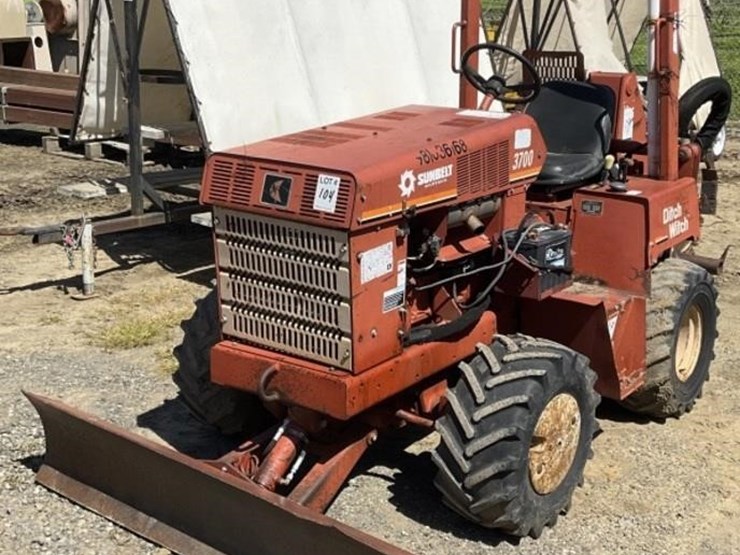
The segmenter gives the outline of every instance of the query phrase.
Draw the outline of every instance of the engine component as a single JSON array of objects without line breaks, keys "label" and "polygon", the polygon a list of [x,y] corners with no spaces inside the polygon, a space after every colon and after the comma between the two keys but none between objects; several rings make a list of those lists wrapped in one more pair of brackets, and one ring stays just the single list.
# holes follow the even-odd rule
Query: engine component
[{"label": "engine component", "polygon": [[513,249],[520,239],[522,232],[526,234],[517,252],[526,259],[529,264],[540,270],[540,293],[565,284],[569,281],[572,269],[571,252],[571,242],[572,232],[568,229],[555,227],[548,224],[541,224],[530,228],[527,232],[520,230],[508,230],[503,234],[508,248]]}]

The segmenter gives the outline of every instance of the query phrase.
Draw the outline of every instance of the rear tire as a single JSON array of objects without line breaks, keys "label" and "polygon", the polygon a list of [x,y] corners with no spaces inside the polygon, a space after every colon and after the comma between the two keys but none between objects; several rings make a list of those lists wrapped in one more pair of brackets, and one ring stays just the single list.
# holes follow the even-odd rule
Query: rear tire
[{"label": "rear tire", "polygon": [[651,294],[647,308],[647,371],[645,383],[621,403],[630,410],[656,418],[678,417],[690,410],[701,395],[704,382],[708,379],[710,363],[714,358],[714,345],[717,334],[716,324],[718,313],[716,302],[718,294],[711,275],[704,269],[688,261],[676,258],[668,258],[653,269],[651,277]]},{"label": "rear tire", "polygon": [[446,414],[437,421],[437,429],[442,439],[432,458],[439,469],[434,483],[442,493],[445,504],[463,516],[486,527],[495,528],[512,535],[538,537],[546,526],[553,526],[559,515],[567,511],[574,490],[582,482],[584,465],[591,454],[591,441],[597,429],[595,410],[600,398],[593,388],[596,377],[584,356],[554,342],[519,335],[511,337],[499,336],[490,347],[479,345],[479,354],[467,363],[462,363],[458,382],[448,390]]},{"label": "rear tire", "polygon": [[213,290],[197,302],[195,311],[191,318],[182,322],[181,326],[184,332],[183,342],[172,351],[180,366],[172,378],[179,388],[182,399],[195,416],[205,422],[216,427],[223,433],[229,435],[257,431],[269,422],[269,414],[257,397],[240,391],[215,384],[210,380],[210,350],[221,339],[219,318],[217,290]]}]

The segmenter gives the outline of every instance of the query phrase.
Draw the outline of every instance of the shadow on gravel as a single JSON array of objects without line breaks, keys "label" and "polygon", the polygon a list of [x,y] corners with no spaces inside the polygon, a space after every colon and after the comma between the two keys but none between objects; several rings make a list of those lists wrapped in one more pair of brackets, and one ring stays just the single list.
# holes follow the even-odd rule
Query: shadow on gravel
[{"label": "shadow on gravel", "polygon": [[43,455],[31,455],[20,459],[16,459],[16,462],[20,464],[26,468],[34,472],[34,474],[38,472],[43,462]]},{"label": "shadow on gravel", "polygon": [[195,419],[179,398],[165,400],[161,405],[151,409],[137,417],[137,425],[142,428],[150,430],[179,452],[198,459],[216,459],[234,449],[240,444],[239,439],[222,435],[214,428]]},{"label": "shadow on gravel", "polygon": [[155,263],[167,271],[178,275],[179,278],[203,285],[208,285],[215,276],[213,266],[214,256],[211,230],[202,226],[191,224],[172,224],[133,232],[108,235],[97,238],[97,247],[104,252],[118,265],[120,270],[125,270],[140,264]]},{"label": "shadow on gravel", "polygon": [[[201,226],[186,224],[172,224],[138,231],[101,236],[96,239],[97,248],[108,256],[116,263],[115,267],[95,272],[97,278],[113,273],[130,270],[140,265],[155,263],[167,271],[178,275],[179,278],[201,285],[209,285],[215,276],[213,264],[213,244],[210,230]],[[54,280],[47,280],[9,288],[0,289],[0,295],[24,291],[35,291],[50,288],[60,289],[66,291],[74,291],[81,286],[81,278],[76,276]],[[64,255],[60,252],[59,263],[64,265]]]},{"label": "shadow on gravel", "polygon": [[0,144],[5,145],[10,145],[24,147],[41,147],[42,143],[42,136],[50,134],[44,132],[18,128],[7,128],[3,129],[0,129]]},{"label": "shadow on gravel", "polygon": [[[381,436],[378,442],[369,449],[355,470],[352,476],[360,474],[376,477],[388,482],[388,490],[391,494],[390,501],[400,513],[414,521],[433,529],[449,533],[459,538],[495,547],[502,543],[508,543],[515,546],[520,543],[520,538],[511,537],[477,525],[466,520],[443,504],[441,495],[433,484],[436,469],[429,452],[415,454],[404,451],[407,447],[424,436],[424,433],[409,428],[390,435]],[[378,466],[389,468],[394,477],[374,470]]]},{"label": "shadow on gravel", "polygon": [[598,419],[607,420],[618,423],[632,423],[642,425],[648,424],[654,422],[661,422],[635,413],[626,409],[616,402],[609,399],[602,399],[602,401],[597,409],[596,415]]}]

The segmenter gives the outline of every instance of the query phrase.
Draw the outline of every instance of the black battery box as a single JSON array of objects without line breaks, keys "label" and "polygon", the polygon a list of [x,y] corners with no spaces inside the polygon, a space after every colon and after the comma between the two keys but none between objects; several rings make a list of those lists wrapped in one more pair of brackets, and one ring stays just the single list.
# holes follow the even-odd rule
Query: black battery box
[{"label": "black battery box", "polygon": [[546,224],[542,224],[529,229],[526,233],[519,230],[508,230],[504,232],[504,239],[509,250],[514,250],[530,264],[540,272],[539,288],[540,292],[557,287],[569,282],[572,269],[571,246],[572,233],[568,229],[556,227]]}]

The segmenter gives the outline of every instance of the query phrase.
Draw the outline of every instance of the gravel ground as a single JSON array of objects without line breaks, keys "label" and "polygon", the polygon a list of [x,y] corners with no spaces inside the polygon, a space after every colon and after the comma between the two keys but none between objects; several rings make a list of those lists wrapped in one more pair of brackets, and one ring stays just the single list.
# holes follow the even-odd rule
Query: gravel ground
[{"label": "gravel ground", "polygon": [[[142,403],[152,393],[167,394],[166,387],[153,385],[145,371],[121,357],[107,355],[102,365],[100,353],[85,354],[29,352],[25,353],[7,353],[0,357],[3,370],[0,379],[2,394],[0,421],[0,475],[3,517],[0,521],[0,552],[7,553],[131,553],[151,554],[168,552],[141,540],[113,524],[32,483],[34,472],[38,469],[44,449],[44,434],[39,420],[30,404],[19,393],[20,387],[39,392],[51,392],[95,412],[104,406],[106,416],[123,425],[134,426],[136,413],[144,407]],[[95,382],[100,391],[97,396],[88,394],[90,376],[96,376]]]},{"label": "gravel ground", "polygon": [[[210,242],[197,234],[153,230],[110,239],[100,244],[98,287],[101,297],[77,304],[65,293],[79,282],[74,271],[65,268],[63,251],[54,245],[31,249],[21,240],[0,238],[0,512],[0,553],[102,553],[149,554],[166,552],[33,483],[45,449],[40,421],[20,392],[23,388],[50,395],[160,442],[165,441],[200,457],[223,448],[223,441],[190,417],[180,402],[168,372],[160,367],[163,354],[180,340],[176,323],[150,345],[122,350],[102,350],[89,334],[140,312],[186,310],[191,300],[205,293],[209,279]],[[740,359],[740,262],[733,257],[720,281],[720,335],[712,378],[695,410],[684,418],[661,423],[643,421],[604,403],[597,414],[604,431],[594,442],[595,458],[587,464],[585,486],[576,492],[572,511],[538,540],[526,539],[516,542],[469,524],[443,506],[432,484],[434,470],[429,453],[438,440],[434,435],[421,439],[406,435],[383,439],[369,452],[330,510],[329,515],[416,553],[468,555],[485,553],[550,554],[704,554],[733,555],[740,552],[740,380],[737,370]],[[1,193],[20,198],[28,166],[42,176],[44,202],[0,204],[0,219],[23,225],[45,223],[56,214],[74,213],[80,205],[54,195],[53,187],[98,166],[40,155],[34,143],[18,146],[0,145]],[[733,212],[740,200],[740,149],[734,143],[723,163],[725,181],[719,216],[706,218],[703,252],[717,255],[727,243],[740,244],[740,225]]]}]

